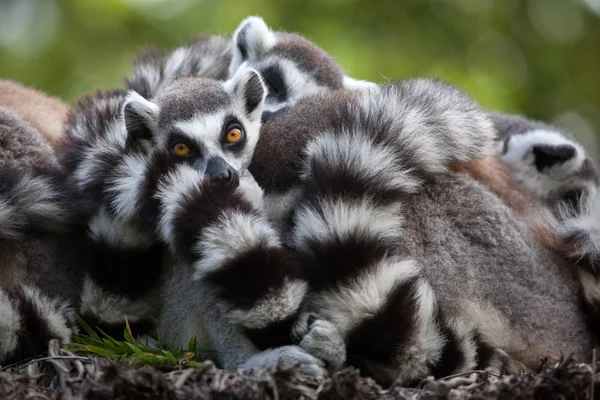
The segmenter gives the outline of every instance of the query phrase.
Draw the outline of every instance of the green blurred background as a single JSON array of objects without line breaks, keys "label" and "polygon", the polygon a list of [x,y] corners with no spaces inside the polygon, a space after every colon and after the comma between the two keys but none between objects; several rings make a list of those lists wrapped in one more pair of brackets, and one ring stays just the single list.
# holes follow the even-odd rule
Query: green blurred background
[{"label": "green blurred background", "polygon": [[598,154],[595,133],[600,133],[600,0],[244,0],[236,1],[214,0],[0,0],[0,77],[11,78],[71,101],[89,91],[123,86],[123,77],[128,73],[132,57],[140,46],[151,44],[171,49],[197,33],[231,33],[246,15],[261,15],[272,28],[301,33],[335,56],[353,77],[377,81],[410,76],[432,76],[445,78],[467,91],[487,107],[559,123],[574,132],[594,155]]}]

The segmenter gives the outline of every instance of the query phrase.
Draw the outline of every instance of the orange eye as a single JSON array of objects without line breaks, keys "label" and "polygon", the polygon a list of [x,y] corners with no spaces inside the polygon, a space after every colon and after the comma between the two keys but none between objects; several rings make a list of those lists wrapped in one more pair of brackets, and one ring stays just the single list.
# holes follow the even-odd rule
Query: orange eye
[{"label": "orange eye", "polygon": [[190,148],[186,145],[182,143],[177,143],[179,144],[175,144],[172,149],[174,153],[180,156],[184,156],[189,154],[190,152]]},{"label": "orange eye", "polygon": [[227,133],[226,140],[229,143],[236,143],[241,140],[242,136],[243,136],[242,131],[238,128],[233,128]]}]

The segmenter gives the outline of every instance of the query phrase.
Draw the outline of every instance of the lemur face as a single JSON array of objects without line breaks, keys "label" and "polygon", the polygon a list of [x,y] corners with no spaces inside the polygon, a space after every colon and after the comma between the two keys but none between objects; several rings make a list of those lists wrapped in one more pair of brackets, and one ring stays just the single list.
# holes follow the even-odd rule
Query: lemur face
[{"label": "lemur face", "polygon": [[310,41],[296,34],[272,32],[261,18],[255,17],[250,17],[243,20],[233,35],[234,48],[232,61],[230,67],[230,75],[234,73],[242,63],[246,62],[260,73],[264,79],[268,90],[263,118],[267,119],[285,107],[293,105],[301,99],[323,91],[344,88],[359,88],[375,85],[368,82],[355,80],[345,75],[343,69],[330,55]]},{"label": "lemur face", "polygon": [[537,127],[532,129],[521,132],[506,134],[499,143],[501,156],[504,162],[512,172],[516,180],[531,190],[537,195],[546,200],[563,200],[573,203],[577,201],[581,194],[589,190],[591,185],[596,185],[598,177],[593,163],[584,150],[576,141],[572,140],[557,130],[553,130]]},{"label": "lemur face", "polygon": [[123,108],[129,141],[140,145],[148,151],[154,149],[167,152],[175,161],[188,163],[215,180],[237,185],[240,170],[246,169],[250,163],[259,135],[261,115],[266,94],[266,90],[261,76],[254,70],[243,64],[231,79],[225,82],[193,77],[176,80],[163,89],[151,102],[134,92],[130,92]]}]

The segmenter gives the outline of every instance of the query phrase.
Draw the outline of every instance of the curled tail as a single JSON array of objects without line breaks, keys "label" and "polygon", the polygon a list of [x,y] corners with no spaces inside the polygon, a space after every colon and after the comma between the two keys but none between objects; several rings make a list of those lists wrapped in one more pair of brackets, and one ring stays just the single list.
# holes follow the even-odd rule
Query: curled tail
[{"label": "curled tail", "polygon": [[[78,192],[92,203],[94,211],[88,222],[88,235],[92,252],[92,262],[87,271],[82,291],[80,314],[92,325],[96,325],[112,334],[122,335],[126,315],[137,334],[154,332],[152,318],[160,304],[159,289],[164,250],[164,246],[158,242],[151,222],[146,222],[141,216],[128,214],[140,202],[151,201],[151,196],[139,190],[139,185],[143,184],[146,158],[144,149],[128,143],[126,126],[123,116],[124,91],[112,91],[86,96],[80,100],[69,116],[61,161]],[[110,189],[115,185],[126,192],[126,197],[115,195]]]},{"label": "curled tail", "polygon": [[[307,286],[300,278],[297,267],[284,248],[277,234],[251,200],[258,196],[251,191],[260,191],[257,185],[242,184],[236,188],[213,184],[205,179],[202,174],[190,167],[183,165],[165,174],[159,181],[157,194],[161,207],[160,217],[158,225],[161,238],[168,244],[172,251],[190,266],[190,277],[212,291],[233,323],[251,330],[264,330],[273,325],[294,317],[300,306]],[[252,177],[242,176],[242,181]]]},{"label": "curled tail", "polygon": [[360,102],[349,102],[340,123],[325,128],[306,145],[302,175],[302,195],[292,217],[291,240],[304,269],[311,292],[308,309],[336,326],[345,340],[348,361],[367,370],[382,381],[412,382],[433,373],[453,372],[477,365],[472,334],[445,320],[438,306],[434,290],[421,273],[421,267],[403,250],[403,218],[407,211],[402,200],[421,191],[428,178],[448,172],[454,164],[486,157],[493,153],[493,132],[491,124],[476,103],[456,89],[437,81],[415,80],[363,92]]},{"label": "curled tail", "polygon": [[78,201],[66,184],[65,177],[58,173],[39,173],[4,170],[0,175],[0,241],[13,241],[22,239],[29,232],[63,232],[80,219],[82,209],[73,201]]},{"label": "curled tail", "polygon": [[38,288],[26,285],[20,285],[10,288],[0,288],[0,364],[5,365],[30,357],[38,355],[46,350],[48,341],[57,338],[62,345],[66,345],[77,331],[73,311],[68,302],[51,297],[45,294]]}]

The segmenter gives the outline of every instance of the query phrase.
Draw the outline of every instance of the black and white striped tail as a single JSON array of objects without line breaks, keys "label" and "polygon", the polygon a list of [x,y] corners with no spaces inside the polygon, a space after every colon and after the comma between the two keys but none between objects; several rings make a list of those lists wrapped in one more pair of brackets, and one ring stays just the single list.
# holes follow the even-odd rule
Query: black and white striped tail
[{"label": "black and white striped tail", "polygon": [[47,349],[48,342],[52,339],[59,339],[61,345],[66,345],[77,331],[73,310],[66,300],[55,298],[45,294],[37,287],[26,285],[19,285],[9,288],[0,288],[0,365],[7,365],[31,357],[39,355]]},{"label": "black and white striped tail", "polygon": [[382,381],[412,382],[433,373],[441,375],[475,367],[477,361],[477,351],[472,330],[444,318],[437,302],[434,290],[421,274],[421,266],[402,251],[403,217],[407,211],[403,206],[403,198],[419,192],[430,176],[446,173],[455,163],[486,157],[493,153],[493,133],[491,124],[475,103],[456,89],[437,81],[415,80],[364,92],[360,104],[350,104],[340,126],[333,126],[309,142],[306,149],[301,200],[293,215],[293,225],[290,236],[304,268],[311,292],[309,309],[337,327],[345,339],[348,363],[364,368]]},{"label": "black and white striped tail", "polygon": [[251,200],[255,196],[244,191],[245,184],[237,188],[213,184],[205,179],[201,173],[186,165],[182,165],[162,176],[158,185],[158,198],[162,204],[158,228],[161,237],[168,244],[172,252],[182,258],[190,267],[190,277],[214,292],[232,322],[244,328],[267,348],[275,344],[265,342],[265,332],[279,332],[289,339],[291,325],[303,299],[307,285],[300,279],[297,266],[283,246],[277,234]]}]

